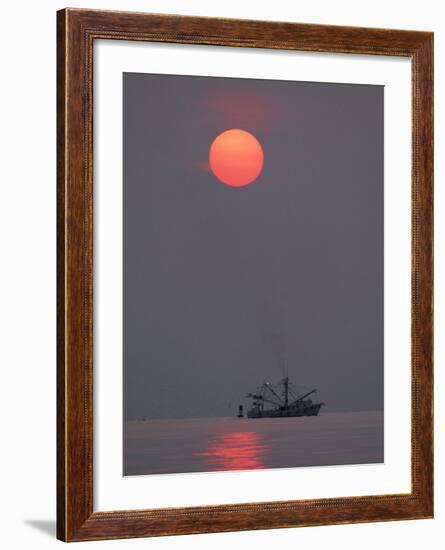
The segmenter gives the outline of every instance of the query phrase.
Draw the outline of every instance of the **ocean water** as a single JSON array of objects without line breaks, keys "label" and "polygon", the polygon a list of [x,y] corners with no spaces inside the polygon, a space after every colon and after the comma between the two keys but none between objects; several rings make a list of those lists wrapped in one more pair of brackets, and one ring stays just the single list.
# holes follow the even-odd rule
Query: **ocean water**
[{"label": "ocean water", "polygon": [[364,412],[320,413],[319,417],[244,419],[229,417],[126,421],[124,425],[124,475],[156,474],[258,469],[335,465],[380,463],[384,461],[383,411],[368,411]]}]

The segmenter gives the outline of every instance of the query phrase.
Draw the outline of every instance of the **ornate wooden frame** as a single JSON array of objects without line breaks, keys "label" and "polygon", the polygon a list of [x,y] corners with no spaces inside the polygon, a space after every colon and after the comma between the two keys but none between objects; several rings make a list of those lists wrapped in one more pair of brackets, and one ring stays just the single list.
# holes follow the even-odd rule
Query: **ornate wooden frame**
[{"label": "ornate wooden frame", "polygon": [[[260,529],[327,524],[429,518],[433,516],[433,34],[425,32],[174,16],[104,11],[66,9],[58,12],[57,20],[58,202],[58,304],[57,537],[65,541],[103,539]],[[409,57],[412,62],[412,474],[412,492],[402,494],[214,506],[105,512],[93,512],[93,473],[92,464],[93,442],[93,341],[93,253],[92,218],[93,214],[92,115],[93,43],[95,39],[167,42],[326,52],[337,52]]]}]

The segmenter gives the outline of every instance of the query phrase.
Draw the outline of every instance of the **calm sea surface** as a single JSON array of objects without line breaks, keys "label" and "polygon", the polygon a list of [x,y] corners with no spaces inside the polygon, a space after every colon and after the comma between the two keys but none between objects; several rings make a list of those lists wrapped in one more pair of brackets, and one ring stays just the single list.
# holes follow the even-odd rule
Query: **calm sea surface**
[{"label": "calm sea surface", "polygon": [[322,413],[317,417],[257,419],[241,419],[229,417],[127,421],[124,426],[124,475],[198,472],[331,465],[376,463],[383,462],[383,412],[379,411],[346,413]]}]

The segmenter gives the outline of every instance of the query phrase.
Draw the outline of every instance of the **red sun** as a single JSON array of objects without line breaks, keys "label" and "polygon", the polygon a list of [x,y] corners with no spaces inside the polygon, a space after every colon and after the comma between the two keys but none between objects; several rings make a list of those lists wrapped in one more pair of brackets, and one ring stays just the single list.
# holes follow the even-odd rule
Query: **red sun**
[{"label": "red sun", "polygon": [[219,134],[214,140],[210,148],[209,155],[209,161],[210,167],[215,176],[224,184],[235,187],[242,187],[251,183],[258,177],[262,170],[264,162],[264,156],[262,147],[258,140],[249,132],[239,129],[230,129]]}]

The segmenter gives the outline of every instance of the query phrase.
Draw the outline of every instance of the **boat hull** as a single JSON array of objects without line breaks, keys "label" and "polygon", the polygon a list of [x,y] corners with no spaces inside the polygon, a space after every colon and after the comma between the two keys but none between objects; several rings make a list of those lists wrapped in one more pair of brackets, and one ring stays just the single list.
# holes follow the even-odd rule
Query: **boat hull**
[{"label": "boat hull", "polygon": [[319,403],[317,404],[311,404],[306,407],[296,408],[290,408],[270,409],[262,410],[261,408],[255,407],[248,411],[247,416],[249,418],[272,418],[293,417],[314,416],[318,416],[323,403]]}]

